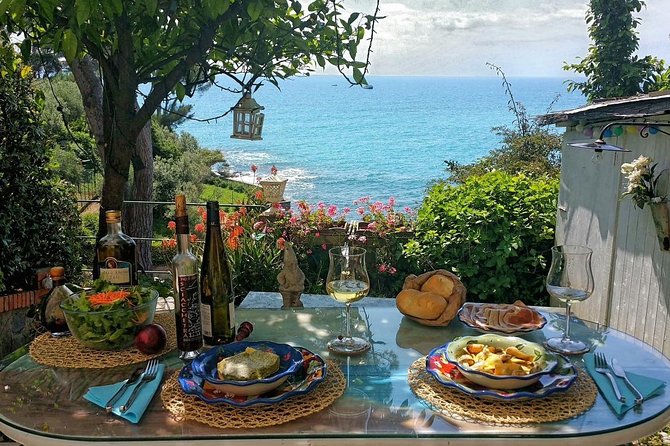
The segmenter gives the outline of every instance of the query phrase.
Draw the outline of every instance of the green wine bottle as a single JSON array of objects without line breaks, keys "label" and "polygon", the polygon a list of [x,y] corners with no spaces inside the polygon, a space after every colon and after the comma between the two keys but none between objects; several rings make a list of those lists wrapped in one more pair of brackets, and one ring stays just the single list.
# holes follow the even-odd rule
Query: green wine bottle
[{"label": "green wine bottle", "polygon": [[210,200],[207,204],[207,225],[205,243],[200,278],[202,331],[205,343],[209,345],[217,345],[232,342],[235,336],[234,296],[231,271],[225,251],[221,230],[219,212],[219,202]]}]

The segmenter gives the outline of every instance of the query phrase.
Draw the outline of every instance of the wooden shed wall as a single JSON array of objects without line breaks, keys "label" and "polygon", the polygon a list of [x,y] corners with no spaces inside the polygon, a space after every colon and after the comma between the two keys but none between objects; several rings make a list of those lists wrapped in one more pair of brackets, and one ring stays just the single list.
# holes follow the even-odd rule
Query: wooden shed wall
[{"label": "wooden shed wall", "polygon": [[630,153],[606,152],[596,158],[593,151],[577,149],[567,146],[568,142],[586,140],[582,133],[572,128],[565,132],[562,161],[561,182],[558,206],[556,244],[585,244],[594,250],[592,263],[594,272],[595,290],[591,298],[573,306],[575,314],[586,319],[603,323],[630,334],[662,351],[666,356],[670,356],[670,321],[668,308],[670,304],[670,252],[660,250],[650,210],[635,207],[630,197],[620,198],[628,183],[620,172],[621,163],[634,161],[640,155],[649,156],[659,163],[658,171],[670,167],[670,137],[659,133],[642,139],[637,133],[626,132],[620,137],[608,138],[606,142],[631,149]]}]

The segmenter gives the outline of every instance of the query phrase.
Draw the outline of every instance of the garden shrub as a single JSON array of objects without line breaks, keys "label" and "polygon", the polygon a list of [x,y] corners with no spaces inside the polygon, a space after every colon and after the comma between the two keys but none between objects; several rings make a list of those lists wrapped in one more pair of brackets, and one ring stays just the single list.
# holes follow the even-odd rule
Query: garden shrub
[{"label": "garden shrub", "polygon": [[469,176],[461,186],[439,181],[431,187],[418,212],[414,239],[406,244],[405,253],[425,269],[446,268],[460,276],[468,290],[468,301],[507,303],[520,299],[529,304],[548,305],[548,297],[543,287],[553,242],[558,191],[558,179],[532,178],[522,175],[515,176],[501,172],[492,172],[478,176]]},{"label": "garden shrub", "polygon": [[68,280],[77,280],[81,267],[80,245],[77,237],[81,224],[78,214],[73,190],[66,184],[53,178],[51,171],[47,167],[48,159],[44,133],[39,121],[39,113],[43,104],[43,97],[34,91],[31,84],[32,76],[29,68],[0,58],[0,98],[0,194],[3,198],[0,202],[0,247],[2,254],[0,265],[0,292],[20,288],[29,289],[34,287],[32,271],[36,268],[57,265],[65,266]]}]

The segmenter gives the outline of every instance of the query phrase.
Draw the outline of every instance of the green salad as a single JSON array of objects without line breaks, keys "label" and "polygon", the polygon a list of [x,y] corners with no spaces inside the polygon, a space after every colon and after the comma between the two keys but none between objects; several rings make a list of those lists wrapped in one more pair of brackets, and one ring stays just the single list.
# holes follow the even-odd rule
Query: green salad
[{"label": "green salad", "polygon": [[118,350],[130,346],[140,328],[152,322],[158,294],[154,289],[137,286],[130,288],[121,288],[103,281],[96,281],[92,290],[78,295],[73,295],[61,303],[70,330],[81,343],[92,348],[104,350]]}]

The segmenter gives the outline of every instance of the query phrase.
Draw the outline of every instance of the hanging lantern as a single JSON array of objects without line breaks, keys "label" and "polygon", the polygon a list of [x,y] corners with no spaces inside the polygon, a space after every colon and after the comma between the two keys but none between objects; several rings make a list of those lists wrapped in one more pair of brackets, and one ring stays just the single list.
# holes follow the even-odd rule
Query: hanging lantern
[{"label": "hanging lantern", "polygon": [[278,176],[276,167],[273,166],[271,170],[271,175],[259,181],[262,188],[265,200],[271,204],[270,208],[263,212],[262,215],[267,216],[272,216],[279,212],[279,203],[284,202],[283,194],[287,183],[287,179]]},{"label": "hanging lantern", "polygon": [[231,138],[251,140],[262,140],[261,136],[264,119],[264,115],[261,111],[265,108],[260,105],[251,97],[251,93],[246,92],[233,109],[233,131]]}]

